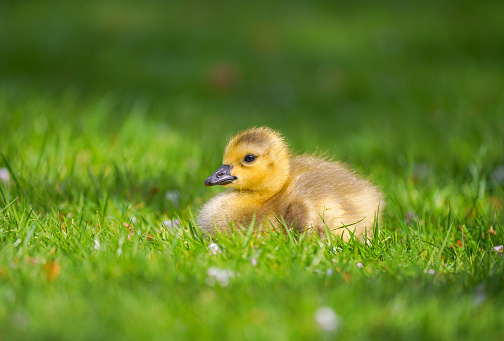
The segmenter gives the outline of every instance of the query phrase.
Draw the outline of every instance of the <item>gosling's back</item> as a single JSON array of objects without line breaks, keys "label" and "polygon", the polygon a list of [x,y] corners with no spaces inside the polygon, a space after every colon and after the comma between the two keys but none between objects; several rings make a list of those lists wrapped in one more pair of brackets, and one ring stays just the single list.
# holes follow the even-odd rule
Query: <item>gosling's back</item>
[{"label": "gosling's back", "polygon": [[379,190],[369,182],[361,178],[339,162],[333,162],[312,156],[304,155],[291,158],[291,173],[289,181],[277,198],[273,198],[272,204],[282,213],[288,223],[295,223],[297,230],[308,230],[313,229],[319,233],[325,234],[325,225],[337,235],[344,234],[346,240],[350,235],[347,229],[359,236],[366,230],[370,237],[374,221],[384,206],[384,200]]}]

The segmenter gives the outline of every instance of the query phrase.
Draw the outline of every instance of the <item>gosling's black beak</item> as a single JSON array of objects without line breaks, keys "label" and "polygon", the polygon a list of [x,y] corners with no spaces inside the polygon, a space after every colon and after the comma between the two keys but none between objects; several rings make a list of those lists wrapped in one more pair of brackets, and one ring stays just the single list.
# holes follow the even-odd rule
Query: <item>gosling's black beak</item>
[{"label": "gosling's black beak", "polygon": [[205,186],[224,185],[228,184],[232,182],[236,179],[238,179],[234,176],[230,175],[231,166],[229,165],[222,165],[218,170],[213,173],[210,177],[205,180]]}]

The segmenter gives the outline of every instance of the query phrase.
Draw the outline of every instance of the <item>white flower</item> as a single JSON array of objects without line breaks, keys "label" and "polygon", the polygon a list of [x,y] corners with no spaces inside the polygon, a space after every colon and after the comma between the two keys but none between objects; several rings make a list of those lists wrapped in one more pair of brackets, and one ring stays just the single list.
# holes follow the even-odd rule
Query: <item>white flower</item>
[{"label": "white flower", "polygon": [[179,205],[180,197],[180,191],[178,190],[172,190],[165,192],[165,199],[169,200],[173,205],[177,206]]},{"label": "white flower", "polygon": [[10,174],[7,168],[0,168],[0,180],[6,183],[8,183],[10,180]]},{"label": "white flower", "polygon": [[170,219],[172,220],[167,220],[163,222],[163,223],[167,229],[175,229],[179,228],[181,224],[179,219]]},{"label": "white flower", "polygon": [[502,258],[503,250],[503,245],[498,245],[500,246],[496,246],[492,249],[495,251],[496,251],[499,258]]},{"label": "white flower", "polygon": [[216,255],[222,253],[221,249],[218,244],[214,243],[210,243],[212,244],[209,244],[208,248],[213,255]]},{"label": "white flower", "polygon": [[363,264],[360,262],[358,262],[357,265],[357,267],[362,268],[363,268]]},{"label": "white flower", "polygon": [[256,258],[252,258],[251,261],[251,263],[254,267],[257,266],[258,262]]},{"label": "white flower", "polygon": [[318,324],[323,330],[330,331],[335,331],[339,326],[340,322],[340,318],[331,308],[327,307],[322,307],[317,310],[317,311],[315,315],[315,319]]},{"label": "white flower", "polygon": [[429,269],[427,272],[428,274],[433,275],[436,273],[434,269]]},{"label": "white flower", "polygon": [[235,276],[234,272],[230,270],[226,269],[221,269],[214,267],[210,267],[207,271],[208,278],[206,279],[206,283],[211,286],[215,285],[215,282],[218,282],[221,286],[226,287],[229,283],[229,279]]}]

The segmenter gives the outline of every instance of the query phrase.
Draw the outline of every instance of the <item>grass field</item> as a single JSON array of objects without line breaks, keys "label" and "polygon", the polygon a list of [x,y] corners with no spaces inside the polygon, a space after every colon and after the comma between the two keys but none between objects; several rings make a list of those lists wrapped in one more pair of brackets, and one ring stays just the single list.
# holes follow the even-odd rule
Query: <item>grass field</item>
[{"label": "grass field", "polygon": [[[31,1],[0,2],[0,340],[64,339],[241,340],[397,340],[500,340],[504,334],[504,257],[494,249],[504,244],[504,2],[498,1],[359,2],[348,4],[328,2],[268,1]],[[388,197],[380,235],[368,247],[357,241],[319,240],[311,236],[251,235],[247,229],[211,240],[200,238],[193,219],[202,203],[222,189],[203,187],[203,182],[221,163],[222,151],[229,136],[242,129],[263,124],[283,132],[294,151],[301,153],[322,151],[352,166],[379,186]]]}]

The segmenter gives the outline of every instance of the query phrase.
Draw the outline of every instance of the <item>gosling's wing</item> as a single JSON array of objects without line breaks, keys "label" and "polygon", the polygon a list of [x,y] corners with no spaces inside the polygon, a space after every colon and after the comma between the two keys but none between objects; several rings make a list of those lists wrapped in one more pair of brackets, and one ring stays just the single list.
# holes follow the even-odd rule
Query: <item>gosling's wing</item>
[{"label": "gosling's wing", "polygon": [[359,225],[363,228],[371,228],[378,207],[383,208],[383,198],[378,188],[359,176],[352,170],[340,163],[329,161],[311,156],[300,156],[293,159],[291,165],[292,178],[290,192],[295,200],[304,202],[311,212],[310,216],[312,221],[318,221],[322,215],[330,228],[354,223],[362,221]]}]

